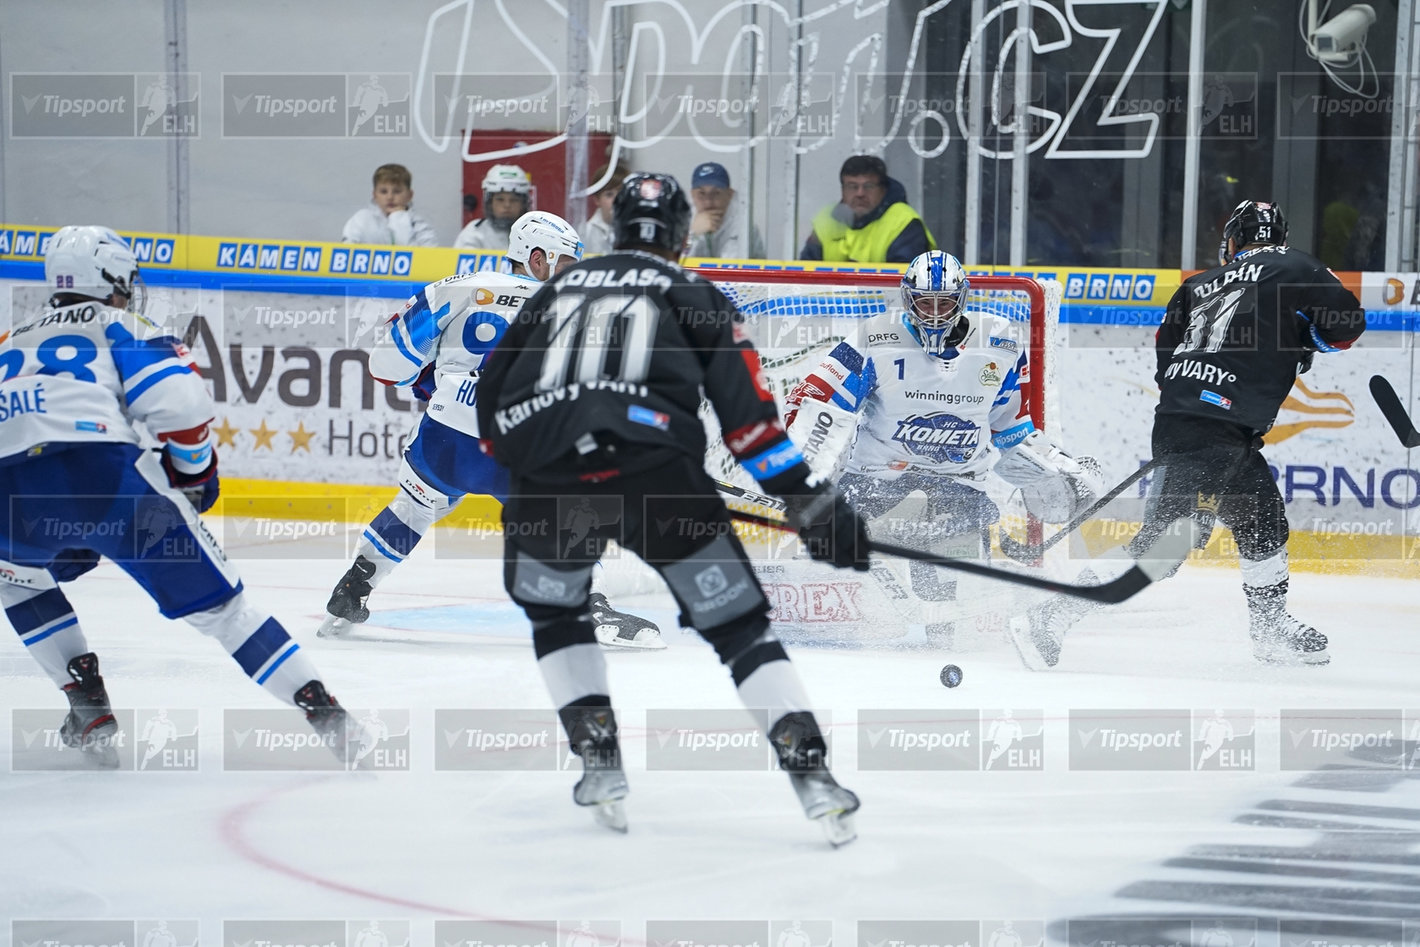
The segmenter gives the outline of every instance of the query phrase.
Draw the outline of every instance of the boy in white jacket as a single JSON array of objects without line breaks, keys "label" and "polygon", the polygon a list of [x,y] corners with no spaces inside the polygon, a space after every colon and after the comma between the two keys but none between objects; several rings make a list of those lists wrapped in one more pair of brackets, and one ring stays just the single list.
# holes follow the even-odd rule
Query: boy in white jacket
[{"label": "boy in white jacket", "polygon": [[351,216],[344,226],[342,236],[343,242],[385,245],[410,246],[438,246],[439,242],[433,228],[426,220],[411,209],[413,194],[411,173],[401,164],[385,164],[376,169],[373,176],[373,191],[371,203]]}]

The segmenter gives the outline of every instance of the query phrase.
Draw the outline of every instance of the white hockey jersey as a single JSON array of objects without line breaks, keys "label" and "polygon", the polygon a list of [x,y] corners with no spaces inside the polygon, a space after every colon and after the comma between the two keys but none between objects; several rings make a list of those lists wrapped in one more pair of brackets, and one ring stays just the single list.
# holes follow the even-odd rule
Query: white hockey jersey
[{"label": "white hockey jersey", "polygon": [[542,285],[539,281],[527,276],[482,272],[452,277],[430,284],[410,299],[405,309],[382,327],[369,359],[370,375],[385,384],[406,387],[414,385],[428,366],[433,366],[436,387],[427,407],[430,419],[473,436],[479,435],[474,401],[478,374],[486,355],[494,349],[523,303]]},{"label": "white hockey jersey", "polygon": [[153,436],[190,430],[212,421],[215,413],[212,401],[186,347],[144,316],[92,301],[48,309],[0,339],[0,463],[16,460],[45,444],[105,441],[144,443],[134,422],[142,423]]},{"label": "white hockey jersey", "polygon": [[900,312],[890,312],[862,323],[856,336],[840,343],[786,398],[791,426],[800,407],[807,401],[821,401],[858,414],[857,433],[844,465],[845,471],[890,478],[907,471],[959,477],[981,483],[1003,449],[1014,446],[1034,430],[1028,405],[1029,377],[1024,332],[1008,319],[990,314],[966,313],[969,327],[963,340],[943,358],[929,354],[913,339]]},{"label": "white hockey jersey", "polygon": [[510,236],[510,227],[498,227],[488,218],[478,218],[466,225],[457,236],[454,243],[454,248],[502,252],[506,252],[509,248]]}]

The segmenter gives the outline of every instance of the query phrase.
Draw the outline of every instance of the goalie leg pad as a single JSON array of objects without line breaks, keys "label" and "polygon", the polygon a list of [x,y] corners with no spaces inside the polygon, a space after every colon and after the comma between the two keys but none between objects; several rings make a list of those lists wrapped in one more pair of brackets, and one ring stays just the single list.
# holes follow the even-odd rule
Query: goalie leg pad
[{"label": "goalie leg pad", "polygon": [[858,419],[856,414],[828,403],[807,400],[797,411],[788,430],[789,436],[799,448],[814,474],[819,480],[833,480],[850,452],[855,439]]},{"label": "goalie leg pad", "polygon": [[1092,460],[1084,465],[1053,444],[1040,431],[1034,431],[1013,447],[1003,451],[994,468],[996,473],[1008,482],[1020,488],[1027,509],[1033,516],[1047,523],[1065,523],[1105,491]]}]

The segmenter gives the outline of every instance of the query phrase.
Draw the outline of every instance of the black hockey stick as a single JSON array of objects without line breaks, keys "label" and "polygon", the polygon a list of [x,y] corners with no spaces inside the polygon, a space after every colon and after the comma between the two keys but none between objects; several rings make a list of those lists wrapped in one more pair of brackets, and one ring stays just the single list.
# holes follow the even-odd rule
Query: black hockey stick
[{"label": "black hockey stick", "polygon": [[1420,447],[1420,435],[1390,382],[1380,375],[1375,375],[1370,378],[1369,386],[1373,398],[1382,413],[1397,435],[1404,447],[1409,448]]},{"label": "black hockey stick", "polygon": [[1057,544],[1140,479],[1158,466],[1158,460],[1150,460],[1097,500],[1088,508],[1075,516],[1048,539],[1034,545],[1020,542],[1008,535],[1003,529],[999,533],[998,538],[1002,553],[1018,562],[1031,563],[1036,562],[1044,552]]},{"label": "black hockey stick", "polygon": [[[870,551],[906,559],[921,561],[944,568],[1097,602],[1112,604],[1125,601],[1153,582],[1171,573],[1183,560],[1192,548],[1197,527],[1192,519],[1186,517],[1182,528],[1171,528],[1127,571],[1117,578],[1097,586],[1081,586],[983,565],[971,561],[939,556],[919,550],[870,540],[868,546]],[[716,482],[722,491],[750,503],[783,510],[782,501],[729,484]],[[752,524],[786,531],[797,532],[785,522],[757,514],[731,510],[731,517]]]}]

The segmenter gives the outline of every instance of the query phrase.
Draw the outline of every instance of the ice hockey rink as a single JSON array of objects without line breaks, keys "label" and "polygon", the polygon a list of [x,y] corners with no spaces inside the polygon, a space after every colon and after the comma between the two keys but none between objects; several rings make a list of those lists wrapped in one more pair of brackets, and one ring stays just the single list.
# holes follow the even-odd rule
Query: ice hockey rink
[{"label": "ice hockey rink", "polygon": [[[0,887],[10,917],[186,918],[200,922],[203,942],[219,938],[225,918],[371,918],[419,943],[436,943],[437,923],[515,919],[520,941],[565,943],[568,927],[595,918],[602,946],[656,941],[658,918],[799,920],[815,946],[860,939],[983,946],[1038,942],[1167,944],[1206,940],[1197,925],[1209,926],[1213,943],[1413,943],[1418,931],[1374,918],[1420,920],[1416,849],[1420,791],[1399,726],[1417,727],[1416,657],[1414,584],[1401,579],[1295,574],[1292,610],[1331,635],[1333,663],[1323,668],[1259,667],[1246,646],[1244,606],[1235,570],[1194,566],[1076,627],[1054,672],[1027,672],[1005,637],[978,639],[969,651],[913,646],[792,648],[811,695],[831,723],[835,772],[863,798],[856,843],[834,851],[803,817],[784,776],[772,771],[647,770],[648,720],[668,709],[736,710],[736,695],[709,647],[676,626],[670,597],[656,593],[618,600],[663,625],[667,651],[608,655],[631,786],[628,835],[611,834],[570,802],[572,771],[453,771],[437,767],[440,713],[459,708],[546,711],[547,701],[521,614],[503,595],[495,541],[459,557],[440,556],[429,542],[372,597],[373,619],[349,640],[314,636],[331,583],[345,568],[343,540],[239,542],[227,533],[252,598],[271,608],[303,644],[345,706],[407,724],[407,761],[376,772],[255,772],[224,770],[224,711],[277,706],[238,671],[219,647],[183,624],[164,621],[139,589],[109,562],[68,588],[119,708],[134,708],[134,730],[163,709],[196,748],[196,769],[138,768],[102,773],[63,766],[28,772],[20,726],[3,741]],[[1023,728],[1005,770],[981,756],[957,769],[873,769],[860,758],[896,725],[911,728],[956,713],[985,727],[1010,711]],[[1183,712],[1183,768],[1091,770],[1081,742],[1090,729],[1170,728]],[[0,652],[0,701],[9,720],[36,707],[60,721],[63,700],[11,638]],[[1341,735],[1391,729],[1358,749],[1315,756],[1310,727]],[[1200,721],[1222,714],[1233,729],[1214,760],[1201,762]],[[965,670],[961,687],[944,689],[937,673],[950,660]],[[938,919],[895,929],[887,919]],[[1283,713],[1306,707],[1306,726]]]}]

